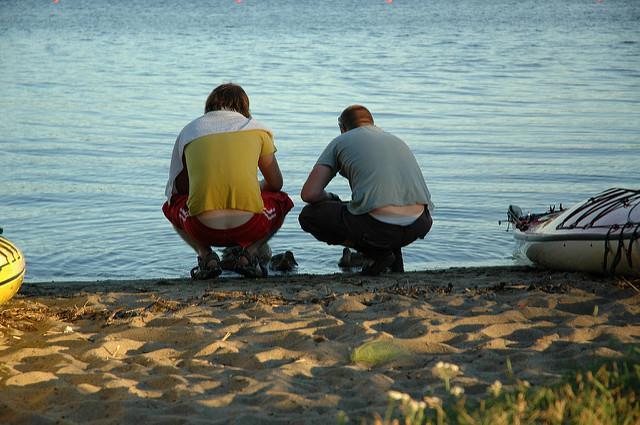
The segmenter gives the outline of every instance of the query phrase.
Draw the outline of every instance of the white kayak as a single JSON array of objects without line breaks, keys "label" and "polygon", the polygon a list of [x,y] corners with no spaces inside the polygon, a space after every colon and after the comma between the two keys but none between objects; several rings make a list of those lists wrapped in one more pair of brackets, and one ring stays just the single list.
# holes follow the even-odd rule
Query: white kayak
[{"label": "white kayak", "polygon": [[640,190],[612,188],[597,195],[568,209],[563,209],[561,204],[559,210],[552,208],[545,214],[523,214],[521,208],[511,205],[508,210],[508,219],[513,225],[518,252],[536,264],[550,269],[634,276],[640,276]]}]

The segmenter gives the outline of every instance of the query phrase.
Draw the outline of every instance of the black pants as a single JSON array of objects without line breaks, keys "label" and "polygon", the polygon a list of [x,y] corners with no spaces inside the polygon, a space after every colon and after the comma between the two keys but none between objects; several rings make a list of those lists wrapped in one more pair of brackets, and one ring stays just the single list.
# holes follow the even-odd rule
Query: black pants
[{"label": "black pants", "polygon": [[368,257],[375,258],[382,256],[390,252],[395,252],[419,238],[423,239],[432,227],[432,219],[427,208],[421,216],[413,223],[407,226],[388,224],[377,220],[368,214],[354,215],[349,212],[346,203],[338,201],[327,201],[305,206],[299,216],[299,222],[303,230],[311,234],[317,239],[332,245],[342,245],[351,247],[361,252]]}]

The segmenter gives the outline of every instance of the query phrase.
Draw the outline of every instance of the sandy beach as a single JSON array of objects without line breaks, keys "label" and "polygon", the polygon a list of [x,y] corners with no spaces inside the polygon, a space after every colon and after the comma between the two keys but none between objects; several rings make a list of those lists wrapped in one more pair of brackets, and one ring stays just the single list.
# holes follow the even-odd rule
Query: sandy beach
[{"label": "sandy beach", "polygon": [[[508,386],[526,379],[532,386],[551,383],[573,368],[603,357],[620,356],[640,339],[640,297],[638,280],[544,271],[518,267],[448,269],[365,278],[355,274],[280,276],[254,280],[227,278],[204,282],[181,280],[25,283],[17,297],[0,307],[0,423],[22,424],[225,423],[334,424],[342,410],[354,424],[385,411],[388,390],[402,391],[418,398],[429,395],[445,396],[444,384],[430,372],[439,361],[460,365],[461,372],[451,383],[464,388],[464,397],[480,399],[496,379]],[[353,360],[354,349],[379,340],[397,354],[389,361],[371,364]]]}]

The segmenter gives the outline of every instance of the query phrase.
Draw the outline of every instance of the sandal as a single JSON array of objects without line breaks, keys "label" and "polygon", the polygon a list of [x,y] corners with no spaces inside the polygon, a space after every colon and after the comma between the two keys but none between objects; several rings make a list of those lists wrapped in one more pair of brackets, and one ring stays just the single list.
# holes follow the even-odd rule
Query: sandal
[{"label": "sandal", "polygon": [[[203,280],[212,279],[218,277],[222,272],[220,265],[220,259],[215,252],[210,252],[207,256],[203,258],[198,255],[197,262],[198,260],[198,265],[192,269],[190,273],[193,280]],[[215,261],[214,265],[210,264]]]},{"label": "sandal", "polygon": [[233,246],[231,247],[227,247],[223,249],[222,254],[221,260],[219,264],[222,270],[230,271],[234,271],[236,267],[238,258],[243,249],[239,246]]},{"label": "sandal", "polygon": [[[248,253],[249,252],[244,249],[238,254],[236,263],[234,269],[235,272],[240,274],[245,277],[254,278],[267,277],[268,273],[267,269],[261,264],[257,256],[253,256]],[[241,266],[239,259],[244,257],[249,263]]]}]

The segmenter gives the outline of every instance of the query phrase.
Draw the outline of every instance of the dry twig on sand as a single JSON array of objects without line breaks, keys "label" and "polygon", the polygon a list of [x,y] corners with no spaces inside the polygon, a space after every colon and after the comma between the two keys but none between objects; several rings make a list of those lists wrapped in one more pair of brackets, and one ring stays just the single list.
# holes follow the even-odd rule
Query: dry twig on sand
[{"label": "dry twig on sand", "polygon": [[0,327],[20,330],[23,331],[32,331],[36,329],[36,324],[44,321],[50,318],[50,310],[46,305],[35,302],[29,302],[19,301],[12,304],[12,307],[0,310]]},{"label": "dry twig on sand", "polygon": [[619,282],[620,286],[625,287],[629,287],[636,291],[636,293],[640,293],[640,279],[637,279],[633,282],[623,277],[621,278],[620,278],[618,282]]}]

